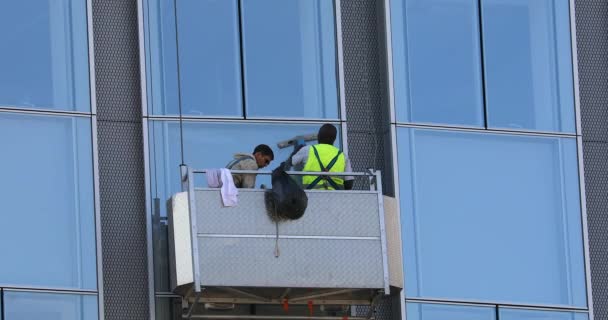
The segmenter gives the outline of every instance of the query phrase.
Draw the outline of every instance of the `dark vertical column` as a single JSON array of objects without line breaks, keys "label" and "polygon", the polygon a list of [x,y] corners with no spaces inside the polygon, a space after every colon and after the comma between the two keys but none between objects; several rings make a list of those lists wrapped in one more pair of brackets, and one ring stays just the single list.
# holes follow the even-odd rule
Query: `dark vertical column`
[{"label": "dark vertical column", "polygon": [[141,95],[139,61],[137,1],[113,0],[93,0],[93,18],[96,78],[98,139],[101,215],[101,228],[103,260],[104,305],[106,320],[149,319],[149,296],[147,256],[144,163],[142,135]]},{"label": "dark vertical column", "polygon": [[[386,35],[384,15],[384,0],[341,0],[343,43],[344,74],[349,156],[351,160],[354,171],[364,171],[367,167],[382,170],[383,190],[385,194],[394,196],[393,168],[391,147],[390,126],[389,96],[387,72]],[[400,319],[399,294],[383,298],[378,307],[376,318],[384,320],[395,319]],[[357,307],[357,313],[364,316],[367,312],[368,307]],[[366,182],[360,181],[355,184],[355,188],[367,188]]]},{"label": "dark vertical column", "polygon": [[[383,188],[387,194],[394,194],[394,189],[392,179],[392,155],[390,151],[390,118],[386,71],[383,0],[341,0],[344,61],[345,93],[348,139],[349,155],[354,171],[360,171],[369,168],[381,169],[383,173]],[[357,183],[356,187],[360,188],[364,187],[364,183]]]},{"label": "dark vertical column", "polygon": [[578,58],[584,159],[586,195],[590,249],[593,302],[595,314],[595,319],[608,319],[608,162],[608,2],[604,0],[576,0],[576,15]]}]

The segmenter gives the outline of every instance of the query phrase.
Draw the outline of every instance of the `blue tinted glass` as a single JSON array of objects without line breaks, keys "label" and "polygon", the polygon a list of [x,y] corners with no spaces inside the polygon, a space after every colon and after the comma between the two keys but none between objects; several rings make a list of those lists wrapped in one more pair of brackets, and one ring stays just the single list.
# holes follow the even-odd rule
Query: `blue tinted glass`
[{"label": "blue tinted glass", "polygon": [[[185,163],[194,168],[200,169],[213,168],[223,168],[232,160],[235,153],[252,153],[257,144],[267,144],[273,149],[275,160],[263,171],[270,171],[287,159],[293,150],[291,147],[283,149],[277,148],[277,143],[295,136],[316,133],[321,125],[315,124],[264,124],[184,122],[183,130],[184,134]],[[154,218],[155,266],[156,290],[169,290],[168,278],[167,247],[165,219],[166,215],[166,202],[173,194],[181,191],[179,167],[181,162],[180,153],[180,135],[179,122],[171,121],[155,121],[150,124],[152,185],[152,192],[155,203]],[[270,185],[270,178],[260,174],[256,180],[256,188],[263,184]],[[195,181],[197,186],[205,186],[205,176],[199,175]],[[340,146],[340,139],[334,145]]]},{"label": "blue tinted glass", "polygon": [[406,303],[406,309],[407,319],[410,320],[495,320],[495,309],[491,307],[477,307],[450,305],[430,304],[410,303]]},{"label": "blue tinted glass", "polygon": [[151,104],[153,114],[179,114],[178,75],[174,1],[177,5],[179,52],[179,71],[183,114],[197,116],[242,116],[242,104],[237,0],[209,0],[205,1],[195,0],[148,0],[149,13],[147,17],[149,32],[149,65],[152,85]]},{"label": "blue tinted glass", "polygon": [[243,42],[247,115],[254,117],[333,118],[338,118],[338,106],[336,74],[336,51],[333,0],[242,0],[243,22]]},{"label": "blue tinted glass", "polygon": [[393,60],[395,101],[397,120],[401,122],[436,123],[457,125],[478,126],[484,125],[479,36],[478,0],[392,0],[391,4]]},{"label": "blue tinted glass", "polygon": [[576,145],[575,139],[565,138],[518,136],[410,129],[400,128],[398,132],[398,144],[406,291],[409,296],[423,297],[501,301],[517,303],[552,304],[586,307],[586,297]]},{"label": "blue tinted glass", "polygon": [[96,259],[91,131],[90,118],[80,118],[24,115],[0,113],[0,149],[2,153],[0,160],[0,202],[2,206],[0,213],[0,255],[0,284],[26,286],[61,287],[84,289],[96,289]]},{"label": "blue tinted glass", "polygon": [[499,308],[499,314],[500,320],[588,320],[588,316],[587,313],[575,312],[547,311],[515,309]]},{"label": "blue tinted glass", "polygon": [[509,0],[484,0],[482,7],[488,117],[488,126],[506,128],[574,132],[575,128],[569,14],[569,0]]},{"label": "blue tinted glass", "polygon": [[97,295],[60,294],[43,293],[17,292],[5,291],[5,302],[4,306],[5,320],[30,320],[34,319],[57,320],[98,320]]},{"label": "blue tinted glass", "polygon": [[80,0],[21,0],[19,1],[0,1],[0,36],[3,48],[0,52],[0,105],[14,107],[90,111],[89,94],[88,52],[87,34],[86,1]]}]

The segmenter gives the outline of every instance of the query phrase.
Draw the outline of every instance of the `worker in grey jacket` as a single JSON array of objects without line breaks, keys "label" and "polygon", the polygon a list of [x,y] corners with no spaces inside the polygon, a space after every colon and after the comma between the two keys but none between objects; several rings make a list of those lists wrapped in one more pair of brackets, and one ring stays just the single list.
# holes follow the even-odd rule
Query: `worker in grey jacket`
[{"label": "worker in grey jacket", "polygon": [[[274,161],[274,155],[272,149],[267,145],[261,144],[256,146],[252,154],[244,153],[238,153],[234,155],[234,159],[225,167],[232,170],[256,170],[268,166],[273,159]],[[255,188],[256,174],[232,174],[235,185],[238,188]]]}]

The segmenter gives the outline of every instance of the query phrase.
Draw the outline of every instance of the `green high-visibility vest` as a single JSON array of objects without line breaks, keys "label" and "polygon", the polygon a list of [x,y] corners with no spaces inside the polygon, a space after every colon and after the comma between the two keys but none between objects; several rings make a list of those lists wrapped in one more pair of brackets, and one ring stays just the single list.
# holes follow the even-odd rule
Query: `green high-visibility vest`
[{"label": "green high-visibility vest", "polygon": [[[314,172],[344,172],[346,165],[345,155],[337,148],[332,145],[326,144],[318,144],[310,147],[307,161],[303,171]],[[303,184],[306,189],[323,189],[327,190],[344,189],[344,181],[343,177],[331,176],[314,176],[303,176],[302,181]]]}]

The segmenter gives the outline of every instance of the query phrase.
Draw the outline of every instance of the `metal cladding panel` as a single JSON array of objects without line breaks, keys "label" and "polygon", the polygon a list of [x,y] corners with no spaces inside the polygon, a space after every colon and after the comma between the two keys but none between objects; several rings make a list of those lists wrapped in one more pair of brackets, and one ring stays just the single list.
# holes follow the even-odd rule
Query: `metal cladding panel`
[{"label": "metal cladding panel", "polygon": [[[280,222],[280,235],[313,236],[342,236],[379,237],[380,233],[378,198],[377,193],[372,192],[350,193],[338,191],[308,191],[308,206],[304,215],[299,220]],[[241,235],[272,235],[276,233],[275,224],[271,221],[266,213],[263,190],[239,190],[239,204],[235,207],[222,207],[220,190],[209,189],[196,192],[198,232],[206,234],[223,234],[227,233]]]},{"label": "metal cladding panel", "polygon": [[317,239],[279,239],[280,257],[274,257],[275,239],[269,238],[219,238],[198,238],[201,276],[201,284],[209,286],[239,286],[327,288],[373,288],[380,289],[384,287],[381,247],[380,240],[339,240]]},{"label": "metal cladding panel", "polygon": [[588,141],[583,143],[585,174],[586,198],[588,222],[588,228],[590,251],[591,270],[593,301],[595,319],[608,319],[608,207],[608,142],[592,142]]},{"label": "metal cladding panel", "polygon": [[106,320],[113,319],[149,319],[149,303],[145,205],[144,181],[142,157],[141,125],[131,123],[109,122],[103,121],[98,123],[101,216],[101,226],[103,262],[104,303]]},{"label": "metal cladding panel", "polygon": [[[386,195],[394,195],[393,167],[392,160],[390,133],[390,121],[388,87],[386,82],[387,76],[386,54],[384,38],[386,31],[384,27],[384,0],[341,0],[342,41],[344,56],[344,74],[349,155],[354,171],[360,171],[369,168],[374,168],[382,171],[383,190]],[[400,312],[396,312],[390,297],[385,297],[379,305],[379,319],[400,319]],[[354,189],[362,189],[366,188],[365,182],[357,181]],[[356,314],[361,315],[366,314],[365,307],[359,307]]]},{"label": "metal cladding panel", "polygon": [[591,267],[592,288],[594,313],[595,319],[608,319],[608,251],[608,2],[604,0],[576,0],[576,27],[579,77],[584,159],[586,196]]},{"label": "metal cladding panel", "polygon": [[576,18],[580,95],[583,137],[587,141],[599,141],[608,142],[608,2],[604,0],[576,0]]},{"label": "metal cladding panel", "polygon": [[[347,126],[349,155],[354,171],[363,171],[368,168],[373,168],[381,170],[383,175],[383,187],[386,194],[392,194],[392,168],[386,166],[386,159],[392,157],[387,143],[390,119],[386,89],[386,74],[384,60],[385,51],[383,47],[383,22],[382,1],[376,0],[341,0],[344,64],[344,72]],[[364,181],[357,179],[355,185],[356,190],[366,188]]]},{"label": "metal cladding panel", "polygon": [[94,34],[97,101],[98,107],[97,114],[100,121],[127,121],[141,123],[142,114],[141,109],[141,103],[138,32],[137,1],[133,0],[128,1],[122,0],[93,0],[93,20]]},{"label": "metal cladding panel", "polygon": [[92,0],[93,20],[98,132],[98,144],[100,188],[102,253],[105,319],[149,319],[148,260],[147,256],[145,190],[141,112],[138,35],[137,1],[109,0]]}]

